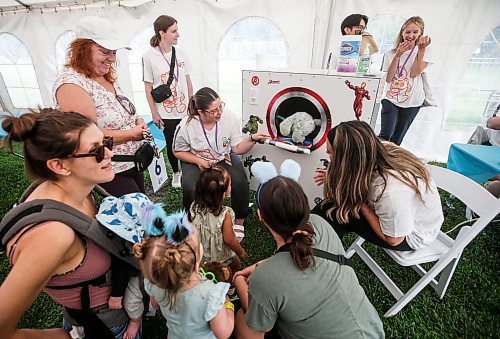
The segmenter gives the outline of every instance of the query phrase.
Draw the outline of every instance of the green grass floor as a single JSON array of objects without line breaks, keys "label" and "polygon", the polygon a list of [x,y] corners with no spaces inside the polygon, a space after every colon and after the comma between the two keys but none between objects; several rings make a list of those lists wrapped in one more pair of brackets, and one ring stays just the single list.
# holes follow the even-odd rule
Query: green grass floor
[{"label": "green grass floor", "polygon": [[[354,256],[354,268],[360,282],[369,298],[382,318],[387,338],[500,338],[499,275],[499,240],[498,224],[491,224],[464,251],[446,294],[440,301],[430,287],[426,288],[399,313],[390,319],[382,317],[395,301],[392,296],[358,257]],[[4,215],[30,182],[23,176],[22,160],[4,151],[0,151],[0,192],[4,192],[0,198],[0,216]],[[247,265],[272,255],[275,245],[271,236],[259,222],[253,209],[246,222],[246,235],[242,243],[251,258],[243,265]],[[33,328],[61,327],[61,310],[44,292],[36,300],[23,317],[19,326]],[[382,250],[368,244],[366,246],[373,257],[379,262],[387,263],[383,267],[404,292],[418,281],[419,276],[410,268],[401,267],[393,263]],[[465,207],[458,201],[442,195],[445,218],[444,230],[448,230],[465,219]],[[169,183],[158,192],[149,196],[154,200],[163,202],[168,211],[179,210],[182,205],[181,189],[172,189]],[[144,338],[166,338],[166,323],[159,312],[155,317],[145,318],[143,330]],[[4,280],[10,269],[5,254],[0,254],[0,283]],[[355,240],[353,235],[343,240],[346,248]],[[451,236],[456,236],[457,230]]]}]

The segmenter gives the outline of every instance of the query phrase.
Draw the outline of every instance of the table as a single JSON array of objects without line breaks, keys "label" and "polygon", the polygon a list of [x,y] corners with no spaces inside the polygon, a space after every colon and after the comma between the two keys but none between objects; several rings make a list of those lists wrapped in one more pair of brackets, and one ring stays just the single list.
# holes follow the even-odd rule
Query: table
[{"label": "table", "polygon": [[500,147],[469,144],[452,144],[449,151],[447,167],[452,170],[470,178],[478,183],[482,183],[500,173]]}]

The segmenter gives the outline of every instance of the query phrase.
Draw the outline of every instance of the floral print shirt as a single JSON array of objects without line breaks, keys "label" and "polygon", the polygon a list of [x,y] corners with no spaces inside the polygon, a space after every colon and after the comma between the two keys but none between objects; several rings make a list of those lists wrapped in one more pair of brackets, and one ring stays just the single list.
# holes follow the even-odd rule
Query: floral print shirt
[{"label": "floral print shirt", "polygon": [[[97,126],[102,129],[115,130],[129,130],[135,127],[136,115],[131,115],[120,103],[115,96],[124,94],[116,82],[113,84],[116,95],[106,89],[96,81],[79,73],[72,68],[66,67],[59,72],[53,88],[54,103],[55,101],[59,107],[56,97],[56,93],[59,87],[64,84],[74,84],[85,90],[90,96],[95,105],[96,111]],[[127,155],[133,155],[143,142],[137,141],[128,141],[124,144],[114,145],[113,150],[114,154]],[[133,162],[112,162],[113,169],[115,173],[119,173],[134,167]]]}]

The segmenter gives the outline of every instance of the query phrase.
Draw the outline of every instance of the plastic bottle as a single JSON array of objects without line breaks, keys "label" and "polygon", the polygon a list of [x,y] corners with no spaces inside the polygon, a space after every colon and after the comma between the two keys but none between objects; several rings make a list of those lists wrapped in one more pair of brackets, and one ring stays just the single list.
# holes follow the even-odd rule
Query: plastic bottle
[{"label": "plastic bottle", "polygon": [[369,45],[368,43],[365,47],[362,57],[360,55],[357,66],[356,75],[360,76],[364,76],[368,74],[369,72],[370,67],[371,63],[371,56],[369,50]]}]

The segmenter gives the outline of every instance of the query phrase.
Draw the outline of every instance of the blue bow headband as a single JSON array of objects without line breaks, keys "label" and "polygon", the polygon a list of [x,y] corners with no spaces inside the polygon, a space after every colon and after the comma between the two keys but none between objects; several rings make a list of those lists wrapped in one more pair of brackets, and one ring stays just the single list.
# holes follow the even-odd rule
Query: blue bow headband
[{"label": "blue bow headband", "polygon": [[186,212],[181,211],[167,215],[164,210],[161,204],[150,204],[143,209],[141,224],[145,227],[147,235],[154,237],[165,235],[168,243],[175,245],[179,245],[194,232],[191,223],[189,222]]},{"label": "blue bow headband", "polygon": [[277,171],[274,165],[270,162],[264,162],[260,161],[256,162],[251,166],[251,170],[254,175],[261,183],[257,191],[257,205],[260,209],[260,197],[261,191],[264,185],[270,180],[278,176],[286,177],[298,182],[301,172],[301,166],[295,161],[291,159],[287,159],[283,161],[280,167],[280,172]]}]

